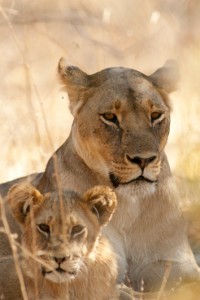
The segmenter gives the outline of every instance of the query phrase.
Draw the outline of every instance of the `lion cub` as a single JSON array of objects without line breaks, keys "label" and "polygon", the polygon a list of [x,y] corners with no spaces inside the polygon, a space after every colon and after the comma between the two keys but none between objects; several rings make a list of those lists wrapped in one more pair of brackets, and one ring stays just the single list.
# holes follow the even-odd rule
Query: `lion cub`
[{"label": "lion cub", "polygon": [[[119,299],[118,292],[116,286],[117,269],[115,256],[109,243],[105,237],[101,234],[102,228],[111,218],[117,203],[115,194],[109,187],[99,186],[93,188],[88,191],[81,197],[78,194],[71,191],[64,191],[61,193],[54,192],[43,195],[35,188],[27,184],[20,184],[12,187],[9,192],[8,198],[14,217],[21,223],[23,233],[22,238],[23,256],[21,264],[27,294],[29,300],[33,300],[37,299],[44,300],[58,299],[77,300],[110,300]],[[17,291],[13,291],[14,296]]]}]

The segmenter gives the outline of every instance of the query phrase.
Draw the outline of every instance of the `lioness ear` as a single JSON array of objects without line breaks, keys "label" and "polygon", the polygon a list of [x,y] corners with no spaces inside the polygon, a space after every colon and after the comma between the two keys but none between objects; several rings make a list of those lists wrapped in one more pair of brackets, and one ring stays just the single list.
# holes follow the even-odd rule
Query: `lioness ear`
[{"label": "lioness ear", "polygon": [[84,194],[83,199],[88,205],[91,211],[96,215],[99,220],[100,224],[103,225],[107,223],[111,218],[113,214],[117,204],[117,201],[116,196],[112,189],[106,186],[96,186],[88,191]]},{"label": "lioness ear", "polygon": [[78,110],[82,104],[83,102],[83,93],[89,86],[89,75],[88,75],[77,67],[68,65],[66,60],[63,58],[61,58],[58,65],[58,72],[62,82],[63,82],[67,92],[69,96],[71,113],[75,116]]},{"label": "lioness ear", "polygon": [[177,85],[180,77],[177,63],[173,60],[168,60],[163,67],[162,67],[158,69],[152,74],[149,76],[149,80],[156,86],[159,88],[163,89],[167,92],[169,93],[174,91],[177,89]]},{"label": "lioness ear", "polygon": [[12,211],[15,217],[19,222],[23,224],[25,222],[26,216],[28,215],[31,206],[35,206],[33,207],[39,206],[43,203],[44,199],[43,195],[35,188],[32,186],[28,184],[18,184],[11,187],[8,193],[8,201],[10,205]]}]

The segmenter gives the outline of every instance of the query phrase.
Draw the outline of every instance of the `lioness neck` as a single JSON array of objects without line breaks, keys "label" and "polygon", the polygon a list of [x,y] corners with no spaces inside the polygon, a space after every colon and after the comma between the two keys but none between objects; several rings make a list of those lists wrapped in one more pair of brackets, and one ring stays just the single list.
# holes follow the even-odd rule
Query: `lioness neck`
[{"label": "lioness neck", "polygon": [[101,184],[97,174],[90,169],[84,161],[77,153],[71,134],[66,141],[54,154],[50,159],[47,164],[46,169],[37,187],[40,191],[45,192],[56,190],[59,188],[62,189],[71,189],[73,186],[73,190],[79,193],[85,192],[88,189],[96,185]]}]

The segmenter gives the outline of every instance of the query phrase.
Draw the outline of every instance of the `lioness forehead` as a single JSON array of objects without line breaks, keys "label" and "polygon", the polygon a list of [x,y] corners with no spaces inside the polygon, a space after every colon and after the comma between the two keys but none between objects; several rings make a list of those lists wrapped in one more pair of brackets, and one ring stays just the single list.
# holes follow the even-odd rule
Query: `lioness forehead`
[{"label": "lioness forehead", "polygon": [[134,101],[132,100],[145,99],[152,99],[160,102],[161,98],[160,94],[155,86],[149,81],[147,76],[143,74],[138,71],[121,67],[115,67],[113,68],[106,69],[99,72],[94,75],[94,81],[96,81],[96,85],[100,87],[98,92],[105,98],[113,99],[119,99],[123,100],[124,99]]},{"label": "lioness forehead", "polygon": [[92,83],[97,85],[98,86],[103,85],[101,84],[106,83],[108,84],[118,86],[118,84],[123,84],[124,87],[128,87],[133,85],[135,82],[136,86],[140,81],[140,83],[145,82],[151,86],[153,85],[147,80],[147,76],[146,76],[138,71],[131,69],[120,67],[115,67],[111,68],[105,69],[93,75],[93,81]]},{"label": "lioness forehead", "polygon": [[[132,108],[134,111],[138,106],[140,107],[141,105],[146,107],[156,105],[163,109],[167,108],[166,102],[167,96],[165,95],[166,99],[163,98],[160,93],[153,85],[153,84],[144,78],[140,77],[136,77],[131,80],[125,80],[124,78],[120,78],[117,80],[111,79],[106,81],[98,88],[98,92],[94,93],[94,98],[99,100],[95,102],[96,107],[100,109],[99,113],[104,113],[106,108],[107,111],[114,109],[119,110],[125,108]],[[93,96],[92,101],[93,103]]]},{"label": "lioness forehead", "polygon": [[147,76],[142,73],[136,70],[128,68],[120,67],[110,67],[112,68],[107,68],[92,75],[93,79],[93,83],[101,84],[103,82],[107,80],[109,80],[113,78],[118,79],[122,78],[127,79],[133,77],[131,78],[141,77],[145,78]]}]

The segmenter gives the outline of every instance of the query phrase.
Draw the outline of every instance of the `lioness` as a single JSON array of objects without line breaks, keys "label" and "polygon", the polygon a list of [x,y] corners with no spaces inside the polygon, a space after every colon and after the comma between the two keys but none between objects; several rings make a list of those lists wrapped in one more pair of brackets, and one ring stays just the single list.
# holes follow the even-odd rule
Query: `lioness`
[{"label": "lioness", "polygon": [[[33,176],[34,183],[42,193],[61,188],[69,188],[81,193],[96,185],[102,184],[114,188],[118,199],[118,206],[112,219],[105,231],[116,251],[120,273],[118,278],[119,282],[123,281],[127,271],[134,289],[140,290],[141,282],[145,291],[154,290],[160,287],[165,272],[166,264],[171,263],[171,269],[168,281],[169,285],[173,285],[180,276],[185,280],[192,280],[198,278],[200,273],[195,261],[186,236],[184,224],[178,202],[178,197],[166,155],[164,151],[170,128],[170,107],[168,96],[176,87],[178,79],[176,65],[171,60],[151,75],[147,76],[135,70],[120,67],[105,69],[92,75],[88,75],[76,67],[67,65],[65,60],[61,58],[58,68],[60,77],[69,96],[70,109],[74,117],[74,123],[69,137],[50,159],[44,173]],[[1,185],[2,194],[5,193],[10,184]]]},{"label": "lioness", "polygon": [[[101,229],[111,218],[117,203],[115,193],[108,187],[98,186],[93,188],[88,191],[81,197],[76,193],[71,191],[64,191],[60,195],[56,192],[49,193],[42,195],[37,189],[30,185],[26,184],[19,184],[12,187],[9,193],[8,198],[13,213],[16,219],[22,226],[22,246],[24,250],[24,256],[21,260],[21,264],[23,272],[26,290],[29,300],[49,300],[53,299],[72,300],[114,300],[119,299],[118,292],[116,287],[117,267],[115,256],[111,247],[107,240],[101,233]],[[0,296],[3,291],[4,299],[22,299],[15,296],[20,294],[20,286],[17,279],[10,282],[8,274],[10,270],[2,273],[2,266],[0,272]],[[5,265],[7,261],[2,261],[1,266]]]}]

